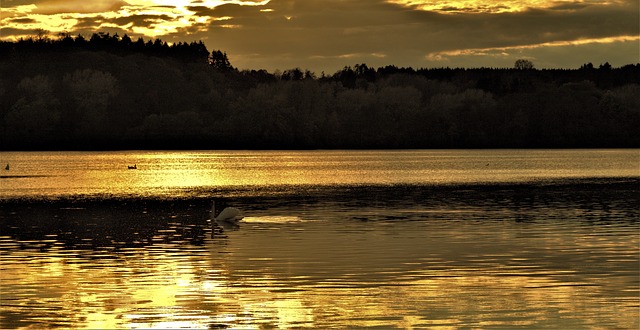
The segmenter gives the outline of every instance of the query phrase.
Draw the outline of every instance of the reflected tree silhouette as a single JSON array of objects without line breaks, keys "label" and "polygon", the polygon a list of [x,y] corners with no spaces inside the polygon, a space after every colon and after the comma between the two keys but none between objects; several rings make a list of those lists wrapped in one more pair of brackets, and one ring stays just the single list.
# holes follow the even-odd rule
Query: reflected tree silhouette
[{"label": "reflected tree silhouette", "polygon": [[[206,220],[206,206],[198,201],[168,203],[154,200],[108,200],[104,201],[61,201],[57,204],[35,201],[26,202],[16,201],[3,203],[3,212],[4,216],[0,217],[0,228],[4,234],[12,237],[21,244],[21,249],[32,249],[47,250],[54,248],[53,244],[63,244],[63,248],[70,249],[99,250],[107,249],[113,251],[128,248],[145,247],[153,244],[202,245],[210,235],[211,229]],[[9,209],[13,210],[13,214],[5,213]]]}]

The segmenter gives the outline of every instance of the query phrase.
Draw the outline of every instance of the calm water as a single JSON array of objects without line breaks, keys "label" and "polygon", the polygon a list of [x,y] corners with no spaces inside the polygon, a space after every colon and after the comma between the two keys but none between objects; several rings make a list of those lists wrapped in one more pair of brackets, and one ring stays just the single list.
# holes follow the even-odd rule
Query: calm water
[{"label": "calm water", "polygon": [[[0,328],[362,328],[460,328],[639,329],[640,323],[640,150],[556,150],[444,151],[154,152],[0,153]],[[246,216],[240,228],[212,236],[207,212],[214,198],[240,208]],[[136,163],[137,170],[126,169]]]}]

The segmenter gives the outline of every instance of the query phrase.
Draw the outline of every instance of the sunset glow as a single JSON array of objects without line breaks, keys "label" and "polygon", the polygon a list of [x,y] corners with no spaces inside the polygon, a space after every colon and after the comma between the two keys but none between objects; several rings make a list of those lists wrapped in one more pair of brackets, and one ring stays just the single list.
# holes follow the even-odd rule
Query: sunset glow
[{"label": "sunset glow", "polygon": [[416,67],[461,66],[465,67],[494,66],[500,67],[511,66],[517,58],[529,58],[541,67],[577,67],[586,62],[620,65],[638,62],[638,25],[640,8],[636,0],[518,0],[514,1],[460,0],[446,2],[429,0],[389,0],[374,3],[362,0],[293,1],[275,0],[130,0],[71,1],[50,0],[13,1],[3,1],[0,40],[14,40],[35,36],[40,29],[48,31],[50,38],[56,38],[59,33],[81,34],[87,37],[96,31],[147,39],[160,38],[168,43],[203,40],[209,49],[219,49],[226,52],[234,66],[241,69],[283,70],[293,67],[308,68],[316,72],[331,72],[355,63],[366,63],[373,66],[395,65]]},{"label": "sunset glow", "polygon": [[[500,1],[478,0],[436,1],[428,0],[388,0],[388,2],[427,11],[433,11],[451,13],[495,13],[518,12],[534,9],[562,8],[568,10],[577,9],[587,6],[586,1],[562,0],[558,1],[542,0],[520,0]],[[620,3],[624,1],[615,1],[597,0],[595,1],[589,1],[589,5],[606,5]]]},{"label": "sunset glow", "polygon": [[622,36],[618,37],[614,37],[595,39],[583,39],[567,41],[558,41],[536,44],[507,47],[478,48],[464,49],[431,53],[426,55],[426,59],[437,61],[447,61],[450,57],[467,56],[480,56],[503,57],[509,56],[513,53],[520,52],[530,49],[551,48],[570,46],[575,46],[595,44],[608,44],[620,42],[636,42],[640,41],[640,36]]},{"label": "sunset glow", "polygon": [[409,329],[640,329],[640,210],[637,205],[640,194],[640,0],[0,0],[0,329],[348,329],[352,328]]}]

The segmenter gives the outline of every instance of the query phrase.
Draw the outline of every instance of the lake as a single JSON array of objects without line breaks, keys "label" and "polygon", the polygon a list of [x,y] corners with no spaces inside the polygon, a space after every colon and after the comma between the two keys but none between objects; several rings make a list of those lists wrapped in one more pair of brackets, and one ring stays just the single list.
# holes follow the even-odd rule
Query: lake
[{"label": "lake", "polygon": [[[240,328],[434,328],[639,329],[640,320],[640,149],[612,150],[213,151],[33,152],[0,152],[0,328],[38,329],[43,328]],[[213,199],[242,210],[245,217],[236,230],[214,231],[208,219]]]}]

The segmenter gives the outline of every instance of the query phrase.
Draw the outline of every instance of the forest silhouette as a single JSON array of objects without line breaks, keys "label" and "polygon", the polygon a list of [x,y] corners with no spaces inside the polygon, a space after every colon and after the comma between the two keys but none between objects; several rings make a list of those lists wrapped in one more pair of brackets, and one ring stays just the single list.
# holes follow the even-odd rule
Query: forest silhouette
[{"label": "forest silhouette", "polygon": [[372,68],[364,64],[349,65],[329,76],[295,68],[271,74],[265,70],[239,70],[233,67],[224,52],[218,50],[210,52],[202,42],[169,44],[159,39],[148,41],[95,32],[90,38],[65,34],[53,39],[44,34],[21,40],[0,42],[0,150],[196,149],[435,148],[557,148],[640,147],[640,63],[614,68],[607,63],[595,66],[588,62],[577,69],[534,69],[532,63],[519,62],[512,68],[441,68],[417,69],[392,66]]}]

